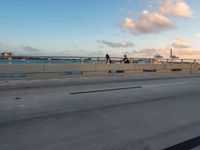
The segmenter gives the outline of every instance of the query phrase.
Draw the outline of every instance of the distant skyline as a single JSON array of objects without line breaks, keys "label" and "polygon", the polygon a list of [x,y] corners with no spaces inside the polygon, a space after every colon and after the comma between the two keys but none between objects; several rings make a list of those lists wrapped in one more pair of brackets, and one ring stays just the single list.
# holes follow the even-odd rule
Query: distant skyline
[{"label": "distant skyline", "polygon": [[200,1],[196,0],[0,0],[0,52],[6,51],[10,51],[17,55],[41,55],[64,56],[103,56],[107,53],[113,56],[122,56],[126,54],[130,57],[152,57],[157,53],[167,58],[171,49],[173,49],[174,54],[181,58],[193,58],[200,59],[200,8],[199,10]]}]

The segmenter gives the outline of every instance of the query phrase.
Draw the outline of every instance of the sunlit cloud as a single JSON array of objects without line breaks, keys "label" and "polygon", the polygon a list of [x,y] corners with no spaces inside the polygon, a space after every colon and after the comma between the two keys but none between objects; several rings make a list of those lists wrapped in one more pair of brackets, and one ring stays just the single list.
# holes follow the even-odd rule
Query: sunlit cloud
[{"label": "sunlit cloud", "polygon": [[[176,48],[172,49],[173,51],[173,55],[174,55],[180,58],[181,59],[199,59],[200,57],[200,49],[195,49],[195,50],[191,48],[185,48],[181,49]],[[160,48],[158,52],[160,53],[158,54],[160,54],[166,58],[169,58],[170,54],[170,49],[171,47],[169,46],[164,47]]]},{"label": "sunlit cloud", "polygon": [[156,12],[153,12],[143,11],[140,15],[138,20],[135,20],[131,18],[126,18],[122,23],[122,28],[129,32],[130,32],[135,35],[138,35],[152,33],[157,33],[161,32],[165,30],[169,30],[173,28],[174,26],[170,20],[168,18],[163,15]]},{"label": "sunlit cloud", "polygon": [[174,41],[173,41],[169,44],[167,44],[159,49],[159,53],[165,57],[166,58],[168,58],[170,54],[170,49],[174,50],[173,51],[174,55],[179,56],[177,57],[185,59],[188,58],[192,58],[190,59],[195,58],[200,58],[200,49],[198,48],[194,48],[196,47],[192,46],[190,42],[182,37],[178,36],[180,37],[176,37]]},{"label": "sunlit cloud", "polygon": [[[129,32],[134,35],[140,35],[154,33],[159,33],[163,31],[168,30],[174,29],[175,25],[174,24],[168,17],[169,16],[183,17],[187,18],[191,18],[193,14],[191,9],[189,5],[187,4],[185,0],[161,0],[154,2],[157,4],[155,5],[154,6],[152,0],[148,8],[152,11],[150,11],[144,10],[137,18],[129,17],[126,18],[122,21],[121,26],[123,30],[124,31]],[[155,12],[156,6],[157,5],[160,5],[160,7],[158,6],[158,10],[156,11]]]},{"label": "sunlit cloud", "polygon": [[97,40],[97,42],[105,45],[112,48],[129,48],[134,46],[135,45],[131,42],[119,43],[121,42],[113,42],[102,40]]},{"label": "sunlit cloud", "polygon": [[165,15],[171,15],[180,17],[184,17],[188,18],[192,17],[192,11],[190,7],[185,1],[186,0],[164,0],[164,4],[160,7],[160,12]]},{"label": "sunlit cloud", "polygon": [[134,57],[147,58],[152,58],[156,55],[154,54],[158,54],[164,57],[165,58],[170,58],[170,52],[171,48],[173,50],[173,54],[181,59],[200,59],[200,48],[196,48],[193,46],[191,44],[188,40],[182,37],[178,36],[173,40],[168,43],[162,45],[158,48],[157,49],[151,48],[142,49],[138,50],[133,50],[132,53],[129,54]]}]

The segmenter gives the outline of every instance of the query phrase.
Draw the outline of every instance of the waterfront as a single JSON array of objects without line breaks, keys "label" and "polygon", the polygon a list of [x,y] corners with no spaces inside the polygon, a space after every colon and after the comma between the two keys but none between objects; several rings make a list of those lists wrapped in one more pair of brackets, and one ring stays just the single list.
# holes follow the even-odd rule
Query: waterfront
[{"label": "waterfront", "polygon": [[80,64],[80,60],[76,59],[68,59],[58,60],[60,59],[56,60],[53,60],[49,61],[46,59],[36,60],[32,59],[26,60],[22,60],[14,59],[11,61],[4,59],[5,60],[0,60],[0,64],[50,64],[48,63],[57,64]]},{"label": "waterfront", "polygon": [[[32,57],[28,56],[24,57],[20,56],[21,57],[14,57],[10,60],[7,58],[0,58],[0,65],[3,64],[104,64],[105,62],[105,58],[103,57],[80,57],[76,56],[70,57],[71,56],[65,57],[59,57],[61,56],[54,57],[56,56],[52,57],[45,56],[41,57],[37,56],[38,57]],[[200,59],[172,59],[164,58],[160,59],[150,58],[128,58],[130,62],[130,63],[147,64],[153,63],[157,64],[164,63],[187,63],[185,64],[192,63],[200,63]],[[111,57],[112,61],[115,65],[117,63],[119,64],[122,59],[122,57]]]},{"label": "waterfront", "polygon": [[[0,57],[0,64],[82,64],[80,63],[89,64],[101,64],[105,62],[105,58],[103,57],[88,57],[70,56],[15,56],[11,59],[4,57]],[[118,57],[112,57],[113,63],[120,62],[118,61],[122,58]]]}]

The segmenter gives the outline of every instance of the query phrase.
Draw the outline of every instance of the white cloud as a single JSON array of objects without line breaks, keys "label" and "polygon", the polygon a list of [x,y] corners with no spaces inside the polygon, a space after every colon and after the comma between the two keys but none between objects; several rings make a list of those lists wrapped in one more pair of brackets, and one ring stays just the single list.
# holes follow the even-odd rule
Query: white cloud
[{"label": "white cloud", "polygon": [[122,23],[122,28],[130,32],[135,35],[138,35],[150,33],[155,33],[160,32],[164,30],[168,30],[173,28],[173,25],[171,21],[163,15],[156,12],[152,12],[144,11],[140,14],[138,21],[133,20],[135,19],[130,18],[126,18]]},{"label": "white cloud", "polygon": [[190,7],[185,1],[186,0],[164,0],[164,2],[163,6],[160,7],[160,12],[165,15],[171,15],[180,17],[184,17],[188,18],[192,17],[192,11]]}]

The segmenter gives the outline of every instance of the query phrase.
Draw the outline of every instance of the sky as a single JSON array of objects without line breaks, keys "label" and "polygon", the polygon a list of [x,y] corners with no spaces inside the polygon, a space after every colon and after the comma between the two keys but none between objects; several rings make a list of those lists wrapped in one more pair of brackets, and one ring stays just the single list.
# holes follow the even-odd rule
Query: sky
[{"label": "sky", "polygon": [[156,53],[168,58],[171,49],[173,49],[173,54],[181,58],[193,58],[200,59],[200,9],[198,8],[200,4],[200,0],[0,0],[0,52],[7,51],[13,52],[16,55],[41,55],[64,56],[103,56],[107,53],[114,57],[122,57],[125,53],[129,57],[153,57]]}]

